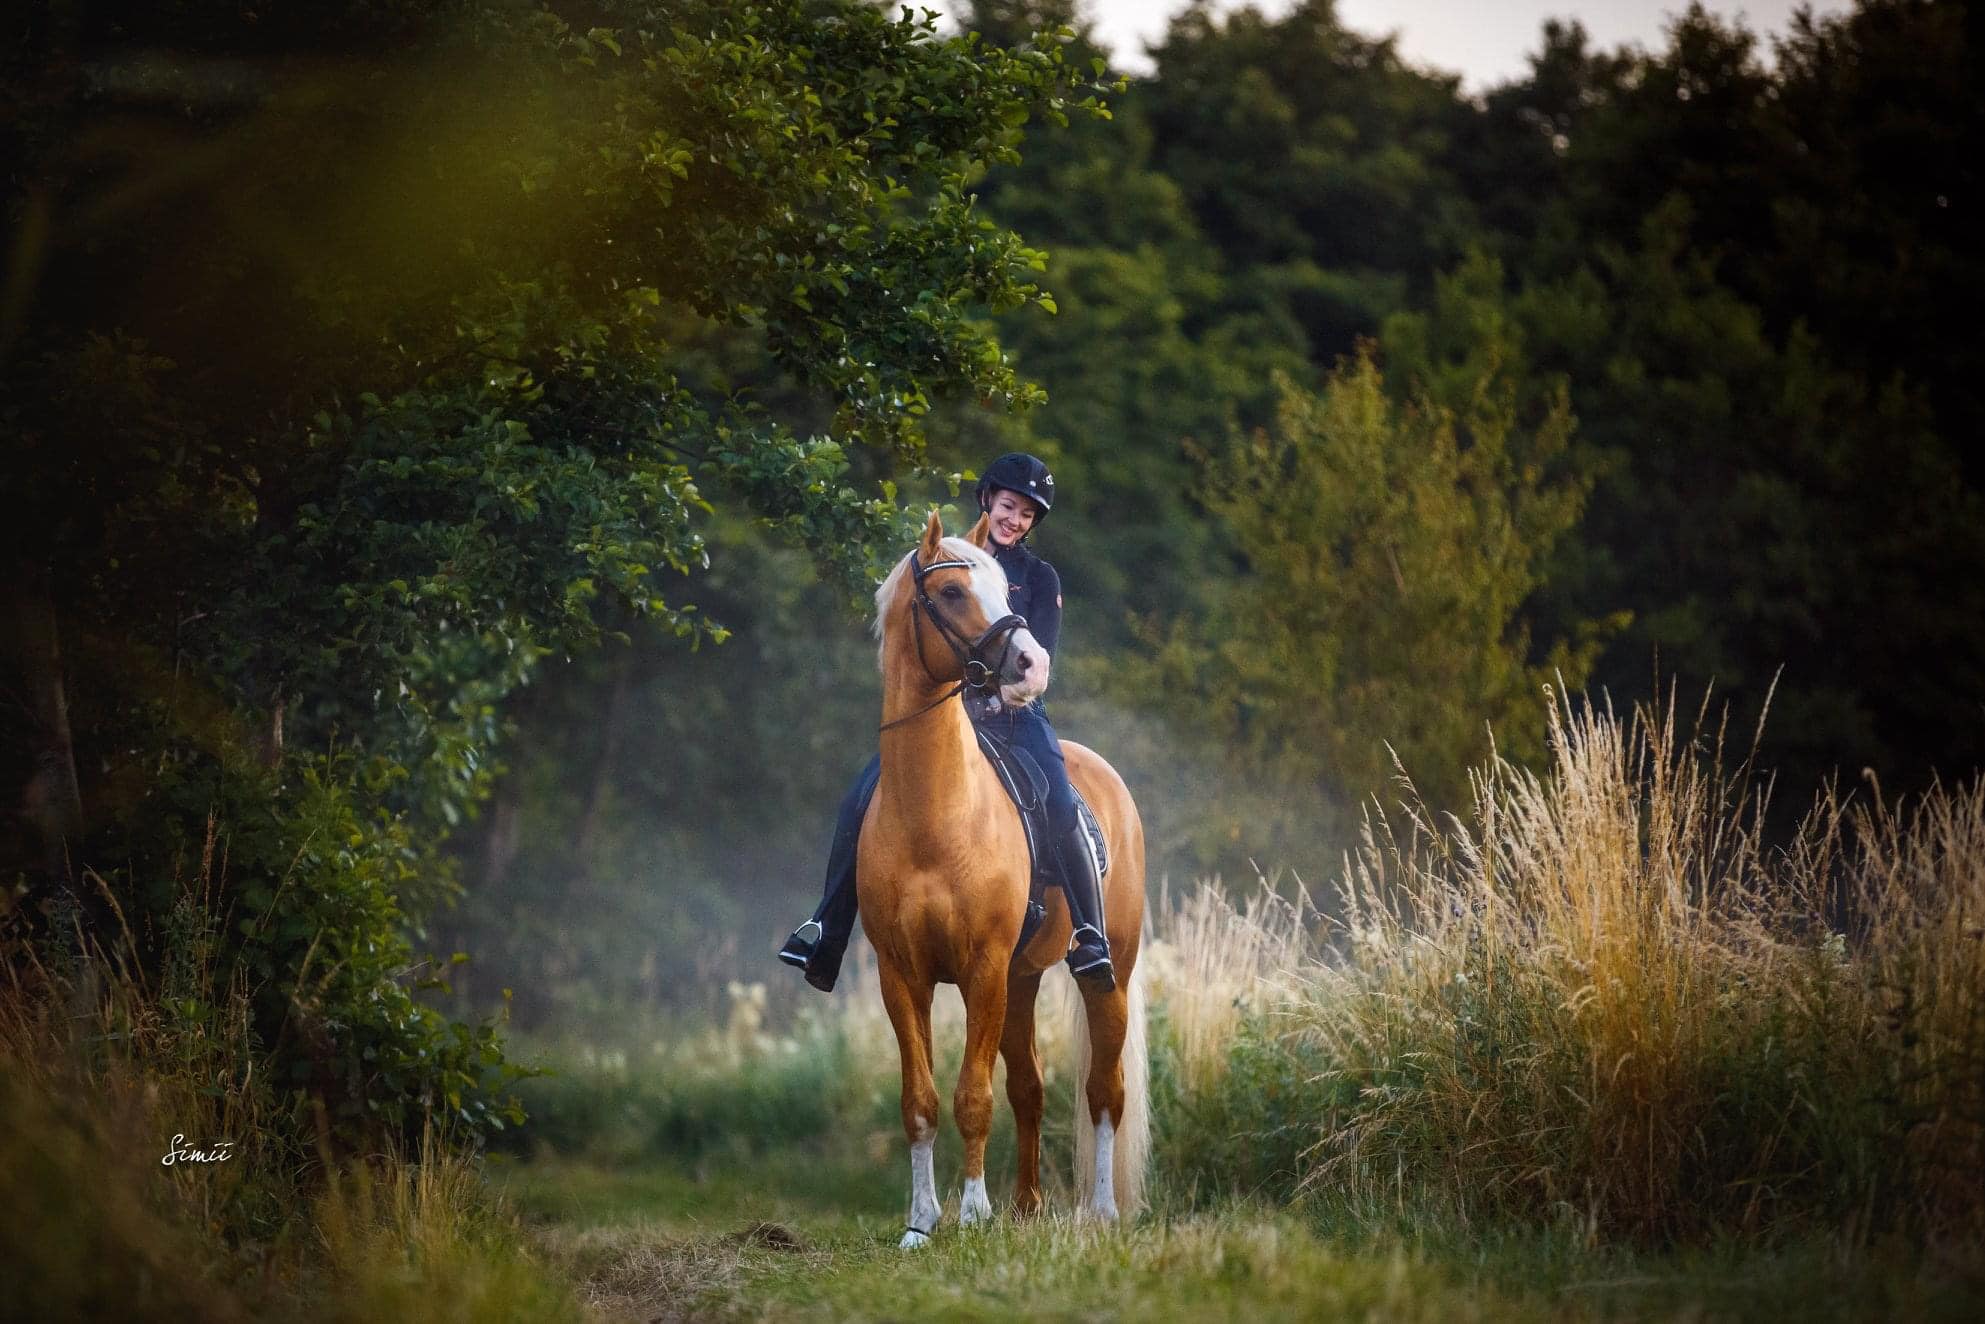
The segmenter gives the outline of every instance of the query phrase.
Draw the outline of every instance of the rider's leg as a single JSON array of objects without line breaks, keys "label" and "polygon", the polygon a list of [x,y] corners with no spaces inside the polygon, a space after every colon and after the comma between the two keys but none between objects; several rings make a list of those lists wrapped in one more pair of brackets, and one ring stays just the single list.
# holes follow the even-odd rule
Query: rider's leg
[{"label": "rider's leg", "polygon": [[1105,917],[1095,856],[1086,828],[1077,822],[1057,832],[1057,846],[1062,864],[1062,876],[1074,926],[1067,963],[1074,976],[1106,993],[1116,985],[1105,928]]},{"label": "rider's leg", "polygon": [[1012,740],[1033,755],[1047,777],[1051,844],[1061,863],[1061,876],[1074,927],[1068,965],[1077,978],[1108,991],[1114,983],[1095,857],[1076,809],[1076,797],[1069,779],[1059,741],[1047,719],[1034,706],[1014,711],[1010,728]]},{"label": "rider's leg", "polygon": [[829,856],[822,899],[810,920],[798,927],[777,954],[782,961],[803,969],[808,983],[824,991],[832,991],[859,911],[855,878],[859,830],[879,779],[880,755],[873,756],[842,800]]}]

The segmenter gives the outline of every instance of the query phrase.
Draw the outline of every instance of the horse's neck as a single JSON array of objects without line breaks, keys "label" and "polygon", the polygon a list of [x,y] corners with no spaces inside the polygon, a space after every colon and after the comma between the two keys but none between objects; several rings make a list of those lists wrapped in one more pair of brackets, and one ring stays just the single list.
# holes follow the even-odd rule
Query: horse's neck
[{"label": "horse's neck", "polygon": [[[984,761],[962,702],[947,701],[881,734],[881,778],[877,793],[881,811],[895,820],[901,830],[914,839],[930,839],[970,831],[975,818],[968,812],[981,792],[980,779]],[[950,687],[932,688],[907,681],[885,685],[885,718],[915,713]]]}]

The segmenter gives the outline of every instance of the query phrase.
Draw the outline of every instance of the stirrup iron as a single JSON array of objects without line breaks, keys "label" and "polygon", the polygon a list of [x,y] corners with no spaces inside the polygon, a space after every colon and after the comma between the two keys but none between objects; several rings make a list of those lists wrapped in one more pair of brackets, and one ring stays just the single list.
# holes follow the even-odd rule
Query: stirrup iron
[{"label": "stirrup iron", "polygon": [[810,919],[794,930],[777,954],[780,960],[801,969],[805,969],[824,933],[818,920]]},{"label": "stirrup iron", "polygon": [[[1081,925],[1071,934],[1071,946],[1066,958],[1073,976],[1078,979],[1100,980],[1107,977],[1112,987],[1114,983],[1113,963],[1108,953],[1107,936],[1091,925]],[[1095,940],[1093,946],[1082,941],[1084,933],[1093,935]]]}]

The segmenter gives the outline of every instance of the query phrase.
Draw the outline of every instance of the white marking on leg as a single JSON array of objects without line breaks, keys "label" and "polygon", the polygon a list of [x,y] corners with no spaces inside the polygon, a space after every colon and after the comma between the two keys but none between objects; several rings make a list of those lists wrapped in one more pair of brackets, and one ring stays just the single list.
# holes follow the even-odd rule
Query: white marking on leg
[{"label": "white marking on leg", "polygon": [[960,1205],[960,1224],[969,1226],[991,1218],[992,1210],[983,1175],[966,1179]]},{"label": "white marking on leg", "polygon": [[1114,1221],[1118,1215],[1114,1197],[1114,1127],[1106,1109],[1096,1124],[1095,1135],[1095,1177],[1090,1212],[1099,1219]]},{"label": "white marking on leg", "polygon": [[922,1137],[911,1144],[911,1195],[908,1225],[898,1247],[904,1249],[916,1249],[928,1244],[930,1234],[934,1229],[942,1211],[936,1194],[933,1171],[934,1143],[934,1130],[926,1120],[920,1117],[916,1120]]}]

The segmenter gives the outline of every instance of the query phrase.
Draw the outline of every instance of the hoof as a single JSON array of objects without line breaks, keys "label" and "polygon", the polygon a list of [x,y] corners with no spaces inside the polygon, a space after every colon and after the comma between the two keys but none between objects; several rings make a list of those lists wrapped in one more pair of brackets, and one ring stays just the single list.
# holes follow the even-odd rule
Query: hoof
[{"label": "hoof", "polygon": [[929,1235],[914,1229],[907,1229],[899,1243],[899,1249],[908,1250],[921,1249],[930,1243]]}]

